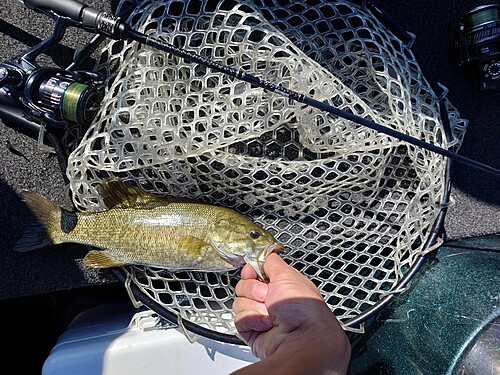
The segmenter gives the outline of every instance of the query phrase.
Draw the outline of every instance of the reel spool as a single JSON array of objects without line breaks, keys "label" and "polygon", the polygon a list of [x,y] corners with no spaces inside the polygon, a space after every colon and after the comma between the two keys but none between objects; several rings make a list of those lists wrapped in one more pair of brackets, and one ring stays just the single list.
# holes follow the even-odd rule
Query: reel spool
[{"label": "reel spool", "polygon": [[[269,229],[286,248],[282,258],[314,281],[329,307],[348,331],[362,332],[364,322],[383,307],[408,284],[423,262],[425,254],[439,245],[440,227],[449,201],[448,162],[443,157],[376,132],[345,119],[319,111],[138,43],[113,40],[103,49],[96,69],[106,77],[106,93],[100,110],[83,139],[69,157],[67,172],[76,208],[87,211],[105,208],[98,189],[101,180],[112,177],[128,180],[151,192],[190,197],[233,208]],[[408,43],[382,23],[382,13],[369,3],[356,4],[346,1],[187,1],[166,1],[140,1],[126,22],[136,30],[258,76],[437,145],[456,151],[460,147],[467,125],[436,84],[427,81]],[[126,284],[134,301],[144,304],[171,321],[179,322],[189,331],[222,341],[240,343],[233,322],[232,304],[240,270],[225,273],[191,272],[168,273],[160,269],[133,266],[116,269],[116,276]]]},{"label": "reel spool", "polygon": [[96,88],[92,85],[79,82],[66,74],[48,74],[44,73],[42,76],[35,75],[29,80],[27,85],[29,88],[33,101],[42,107],[51,109],[60,119],[85,126],[91,123],[95,116],[101,100],[100,96]]},{"label": "reel spool", "polygon": [[472,65],[476,67],[479,73],[480,83],[481,90],[497,90],[500,86],[500,28],[499,7],[496,3],[477,7],[473,9],[464,16],[462,18],[458,25],[458,40],[457,44],[460,49],[460,64]]},{"label": "reel spool", "polygon": [[16,58],[13,62],[0,64],[0,82],[3,86],[2,90],[19,99],[20,103],[26,108],[31,115],[47,121],[51,125],[66,128],[68,123],[77,124],[84,128],[91,123],[97,112],[102,98],[99,89],[95,84],[90,74],[83,72],[72,72],[54,68],[39,68],[31,61]]}]

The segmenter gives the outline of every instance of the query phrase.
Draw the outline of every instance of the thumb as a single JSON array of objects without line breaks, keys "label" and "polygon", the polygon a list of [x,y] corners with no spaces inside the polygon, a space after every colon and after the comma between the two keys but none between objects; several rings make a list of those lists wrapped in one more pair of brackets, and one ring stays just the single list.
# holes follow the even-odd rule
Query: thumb
[{"label": "thumb", "polygon": [[295,268],[286,263],[277,253],[272,253],[267,256],[265,263],[263,265],[264,271],[268,278],[270,283],[273,281],[287,286],[283,292],[288,293],[295,293],[295,297],[303,296],[318,299],[323,301],[323,298],[316,286],[310,279]]},{"label": "thumb", "polygon": [[284,279],[300,277],[305,277],[299,271],[292,267],[283,260],[279,255],[275,253],[270,253],[267,257],[263,266],[265,273],[271,281],[279,277],[279,278]]}]

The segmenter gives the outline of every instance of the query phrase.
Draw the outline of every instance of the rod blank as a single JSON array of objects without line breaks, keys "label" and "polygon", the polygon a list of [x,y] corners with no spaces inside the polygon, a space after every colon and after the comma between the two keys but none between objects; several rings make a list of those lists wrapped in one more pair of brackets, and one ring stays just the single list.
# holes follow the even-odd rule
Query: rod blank
[{"label": "rod blank", "polygon": [[124,33],[124,37],[166,52],[171,53],[188,61],[200,64],[219,72],[233,77],[269,91],[279,94],[296,101],[357,123],[361,125],[385,134],[446,157],[450,159],[500,177],[500,170],[472,159],[468,158],[436,145],[427,142],[396,130],[376,123],[351,113],[344,111],[324,102],[321,102],[272,82],[267,81],[237,69],[222,64],[204,57],[195,53],[181,49],[163,41],[132,30],[128,27]]}]

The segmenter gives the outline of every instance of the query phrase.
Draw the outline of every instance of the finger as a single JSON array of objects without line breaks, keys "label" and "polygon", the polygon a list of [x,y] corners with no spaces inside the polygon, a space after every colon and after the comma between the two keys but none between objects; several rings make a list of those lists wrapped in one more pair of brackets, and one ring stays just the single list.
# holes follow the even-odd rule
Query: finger
[{"label": "finger", "polygon": [[234,322],[235,326],[238,331],[242,336],[246,336],[245,333],[250,332],[263,332],[267,331],[273,327],[273,324],[271,319],[268,315],[264,315],[256,311],[248,310],[244,310],[237,314],[236,314]]},{"label": "finger", "polygon": [[269,315],[266,307],[264,303],[258,302],[250,299],[238,297],[233,303],[233,309],[237,315],[245,311],[252,311],[257,314],[264,315]]},{"label": "finger", "polygon": [[257,279],[258,277],[258,276],[254,269],[250,264],[246,264],[241,271],[241,278],[244,279]]},{"label": "finger", "polygon": [[245,280],[241,279],[237,284],[235,289],[236,293],[239,297],[243,297],[251,299],[260,302],[264,302],[266,298],[268,290],[268,284],[262,282],[254,279]]}]

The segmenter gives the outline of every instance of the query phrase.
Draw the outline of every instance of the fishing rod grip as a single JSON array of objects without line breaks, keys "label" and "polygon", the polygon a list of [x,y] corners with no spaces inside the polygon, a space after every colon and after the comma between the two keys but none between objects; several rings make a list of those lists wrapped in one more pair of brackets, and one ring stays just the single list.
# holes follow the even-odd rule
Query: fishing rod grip
[{"label": "fishing rod grip", "polygon": [[89,7],[75,0],[23,0],[24,5],[31,9],[35,10],[42,9],[46,9],[51,10],[60,15],[65,16],[77,21],[81,21],[83,8]]},{"label": "fishing rod grip", "polygon": [[29,8],[35,10],[50,10],[60,16],[67,17],[79,23],[86,29],[117,39],[122,39],[126,33],[127,25],[114,15],[104,11],[99,10],[75,0],[23,0],[23,3]]}]

